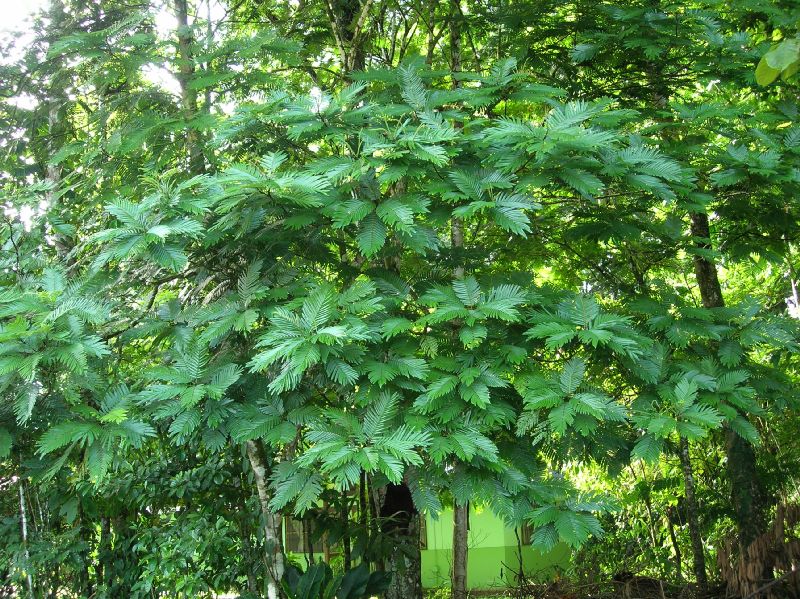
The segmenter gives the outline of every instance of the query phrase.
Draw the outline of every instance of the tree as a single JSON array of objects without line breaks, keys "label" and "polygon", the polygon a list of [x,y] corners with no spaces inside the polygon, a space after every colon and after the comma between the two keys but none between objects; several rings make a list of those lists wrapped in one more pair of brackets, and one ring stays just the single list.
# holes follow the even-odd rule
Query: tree
[{"label": "tree", "polygon": [[[763,89],[753,86],[753,61],[789,13],[703,3],[691,7],[546,3],[538,6],[399,2],[269,4],[237,1],[219,23],[206,22],[190,0],[172,2],[178,28],[160,32],[158,7],[147,4],[135,15],[123,3],[75,3],[55,2],[27,54],[4,70],[2,117],[11,141],[1,169],[7,209],[3,228],[0,369],[7,408],[0,413],[0,460],[23,494],[3,510],[27,525],[8,537],[15,583],[31,591],[138,596],[181,590],[189,597],[233,588],[274,598],[299,584],[282,546],[283,519],[292,515],[339,531],[349,565],[360,559],[394,574],[386,596],[420,597],[419,519],[451,502],[455,509],[453,595],[466,594],[468,505],[485,505],[514,526],[529,523],[538,548],[603,546],[601,521],[612,524],[609,543],[628,533],[613,526],[611,478],[645,496],[650,545],[668,527],[677,562],[693,554],[696,582],[706,584],[704,538],[720,537],[728,516],[736,523],[742,550],[766,528],[773,494],[788,485],[761,444],[794,418],[791,382],[796,375],[796,322],[783,316],[795,256],[797,164],[791,79]],[[723,506],[703,455],[724,455],[732,503]],[[670,504],[636,468],[685,490],[679,503]],[[42,90],[33,110],[16,110],[22,88]],[[175,73],[175,95],[151,77]],[[349,493],[358,496],[360,522],[351,521]],[[47,545],[70,557],[56,570]]]}]

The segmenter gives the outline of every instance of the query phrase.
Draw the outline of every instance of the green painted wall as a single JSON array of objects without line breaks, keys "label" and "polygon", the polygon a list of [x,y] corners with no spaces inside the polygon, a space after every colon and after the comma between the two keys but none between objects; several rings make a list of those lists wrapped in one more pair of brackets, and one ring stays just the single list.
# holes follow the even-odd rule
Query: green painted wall
[{"label": "green painted wall", "polygon": [[[515,573],[520,570],[516,536],[513,528],[508,528],[503,521],[486,508],[470,506],[470,520],[467,586],[472,589],[487,589],[505,587],[515,584]],[[452,561],[453,514],[451,509],[445,509],[436,520],[426,515],[425,528],[427,547],[421,551],[422,565],[422,583],[424,588],[434,588],[450,585],[450,572]],[[528,546],[522,546],[522,559],[524,572],[529,579],[544,580],[551,578],[558,570],[566,567],[570,554],[567,546],[559,545],[551,552],[543,554]],[[304,554],[293,553],[300,561],[304,563]],[[318,560],[321,556],[321,552],[314,554]]]},{"label": "green painted wall", "polygon": [[[516,536],[513,529],[506,526],[504,522],[487,509],[478,507],[470,510],[469,554],[468,559],[468,587],[484,589],[509,586],[515,583],[514,577],[519,568],[519,559]],[[422,584],[426,588],[449,586],[452,557],[452,510],[444,510],[437,520],[426,516],[427,548],[422,551]],[[547,579],[560,569],[566,567],[569,557],[569,549],[564,545],[559,545],[551,552],[543,554],[528,546],[522,546],[522,563],[526,576],[532,579]]]}]

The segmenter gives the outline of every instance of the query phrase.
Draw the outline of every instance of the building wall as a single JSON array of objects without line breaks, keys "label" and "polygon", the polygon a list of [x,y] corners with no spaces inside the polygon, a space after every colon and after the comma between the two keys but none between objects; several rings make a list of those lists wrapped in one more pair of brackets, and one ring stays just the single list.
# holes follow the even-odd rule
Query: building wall
[{"label": "building wall", "polygon": [[[467,584],[469,588],[489,589],[495,587],[505,587],[514,584],[520,561],[517,546],[517,539],[513,528],[508,528],[503,521],[485,508],[478,507],[470,509],[470,528],[468,540],[469,546]],[[422,550],[422,582],[425,589],[449,585],[452,560],[452,544],[453,524],[452,510],[446,509],[436,519],[426,516],[427,547]],[[544,554],[527,545],[522,546],[522,568],[529,579],[547,579],[566,566],[569,558],[569,549],[564,545],[559,545],[551,552]]]},{"label": "building wall", "polygon": [[[500,588],[514,585],[516,574],[520,570],[517,538],[514,529],[506,526],[504,522],[486,508],[471,506],[470,515],[468,566],[468,587],[472,589],[483,589]],[[435,519],[429,515],[425,517],[424,538],[421,554],[422,562],[422,583],[424,588],[435,588],[450,585],[450,574],[452,559],[453,514],[451,509],[446,509]],[[528,580],[548,580],[567,565],[570,554],[567,546],[559,545],[551,552],[544,554],[523,543],[522,550],[522,567]],[[287,550],[299,544],[298,535],[303,535],[298,521],[284,521],[284,543],[291,541],[287,546]],[[315,550],[315,559],[323,558],[325,551],[320,544]],[[291,552],[302,564],[305,560],[305,555],[295,549]],[[339,554],[340,547],[330,549],[331,554]]]}]

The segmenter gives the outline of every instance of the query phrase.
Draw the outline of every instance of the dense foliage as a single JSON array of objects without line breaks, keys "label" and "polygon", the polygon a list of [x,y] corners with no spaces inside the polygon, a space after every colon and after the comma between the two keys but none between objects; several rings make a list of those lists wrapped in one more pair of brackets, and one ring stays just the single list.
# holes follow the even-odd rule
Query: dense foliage
[{"label": "dense foliage", "polygon": [[[797,7],[793,2],[475,2],[396,0],[142,2],[53,0],[28,30],[5,38],[0,81],[1,162],[0,293],[0,582],[29,597],[198,597],[233,591],[245,597],[419,596],[419,516],[453,506],[456,521],[470,503],[484,505],[514,527],[530,526],[532,543],[544,552],[563,542],[575,549],[566,579],[595,581],[633,573],[704,591],[721,579],[729,593],[748,593],[773,579],[786,584],[782,548],[764,549],[770,526],[798,497],[798,254],[800,175]],[[341,546],[341,565],[291,564],[280,531],[288,517],[302,522],[303,548]],[[465,558],[454,559],[452,595],[463,598]],[[733,576],[742,561],[760,566]]]}]

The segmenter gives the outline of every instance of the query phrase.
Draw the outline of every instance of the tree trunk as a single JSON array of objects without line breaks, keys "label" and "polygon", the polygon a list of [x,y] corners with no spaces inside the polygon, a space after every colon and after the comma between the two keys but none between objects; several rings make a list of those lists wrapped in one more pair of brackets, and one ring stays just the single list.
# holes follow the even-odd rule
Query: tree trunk
[{"label": "tree trunk", "polygon": [[382,533],[390,537],[392,544],[392,552],[387,561],[387,569],[392,575],[391,585],[386,593],[386,599],[422,599],[420,536],[420,516],[416,509],[408,485],[404,484],[389,484],[377,495],[381,498],[380,513]]},{"label": "tree trunk", "polygon": [[140,571],[136,552],[131,549],[135,544],[136,532],[133,523],[137,522],[138,516],[136,509],[129,511],[124,507],[112,522],[112,533],[114,540],[111,547],[110,563],[115,565],[112,575],[105,574],[109,585],[109,596],[118,597],[131,597],[133,593],[131,588],[135,577],[129,574]]},{"label": "tree trunk", "polygon": [[685,488],[685,497],[687,508],[687,519],[693,554],[693,568],[700,594],[704,593],[707,587],[707,580],[705,560],[703,545],[699,527],[698,506],[696,500],[693,473],[689,452],[689,444],[687,438],[681,437],[679,454],[683,472]]},{"label": "tree trunk", "polygon": [[[63,57],[57,54],[51,58],[51,67],[53,74],[48,90],[47,111],[48,118],[47,163],[45,169],[45,179],[52,187],[45,192],[45,200],[50,209],[56,209],[57,193],[62,177],[61,166],[53,161],[52,159],[66,142],[68,130],[66,117],[68,100],[67,94],[70,78],[66,70]],[[68,33],[65,26],[67,18],[63,0],[52,0],[48,11],[51,45]],[[54,244],[60,259],[66,259],[72,248],[72,241],[64,234],[57,232],[54,236]]]},{"label": "tree trunk", "polygon": [[435,52],[436,43],[435,30],[435,16],[436,2],[430,0],[428,7],[428,28],[426,46],[426,63],[429,67],[432,66],[434,52]]},{"label": "tree trunk", "polygon": [[258,441],[246,441],[247,454],[253,471],[263,518],[264,518],[264,534],[266,550],[267,576],[267,599],[278,599],[281,595],[280,581],[283,577],[285,566],[282,542],[282,531],[280,515],[274,513],[269,506],[270,498],[267,477],[267,463],[263,448]]},{"label": "tree trunk", "polygon": [[[694,255],[694,269],[703,305],[707,308],[724,307],[724,301],[715,263],[702,255]],[[691,214],[691,235],[696,238],[696,247],[703,250],[712,250],[708,215],[704,212]]]},{"label": "tree trunk", "polygon": [[20,529],[25,562],[26,579],[28,594],[31,599],[34,597],[33,581],[31,572],[30,559],[30,555],[28,547],[28,539],[27,512],[25,502],[24,483],[22,478],[20,477],[18,482],[20,519]]},{"label": "tree trunk", "polygon": [[[247,592],[255,597],[259,597],[257,580],[251,568],[247,567],[246,577],[247,581]],[[249,534],[242,528],[242,549],[245,555],[245,563],[249,563],[252,558],[253,552],[252,546],[249,539]]]},{"label": "tree trunk", "polygon": [[[382,510],[386,493],[386,487],[377,487],[371,477],[367,476],[367,487],[369,500],[370,514],[369,522],[370,528],[370,539],[377,539],[378,535],[382,534],[382,526],[381,522]],[[382,571],[386,570],[386,563],[383,557],[378,557],[375,563],[376,568]]]},{"label": "tree trunk", "polygon": [[[450,29],[450,43],[451,57],[450,64],[452,73],[459,73],[462,69],[461,42],[461,13],[459,5],[459,0],[451,0]],[[452,87],[455,88],[459,87],[460,82],[454,77]]]},{"label": "tree trunk", "polygon": [[419,547],[420,521],[419,513],[415,513],[410,517],[407,535],[397,536],[393,551],[388,561],[388,571],[392,573],[392,582],[386,593],[386,599],[422,599],[421,570],[421,555]]},{"label": "tree trunk", "polygon": [[110,561],[110,518],[104,515],[101,519],[101,525],[96,571],[97,584],[98,588],[103,588],[106,583],[106,579],[110,569],[108,565]]},{"label": "tree trunk", "polygon": [[763,491],[757,470],[756,458],[753,446],[734,431],[726,427],[725,432],[728,476],[731,484],[731,498],[739,539],[739,545],[742,552],[760,536],[767,529],[767,521],[765,515],[766,510]]},{"label": "tree trunk", "polygon": [[667,513],[666,519],[671,542],[675,553],[675,566],[676,577],[679,581],[683,579],[682,568],[682,555],[676,534],[672,516],[676,511],[670,508]]},{"label": "tree trunk", "polygon": [[468,545],[469,519],[469,503],[462,505],[454,505],[453,526],[453,562],[451,580],[451,595],[452,599],[466,599],[467,595],[467,579]]},{"label": "tree trunk", "polygon": [[[469,503],[460,506],[455,501],[453,516],[453,539],[452,543],[453,561],[451,576],[451,595],[453,599],[466,599],[467,591],[468,533],[469,527]],[[451,70],[453,74],[461,72],[461,37],[460,22],[461,12],[458,4],[459,0],[451,0],[450,29]],[[454,215],[451,222],[451,244],[454,249],[460,249],[464,247],[464,229],[462,220]],[[458,279],[463,279],[465,272],[463,267],[460,263],[454,270],[454,276]],[[452,85],[453,89],[460,87],[460,81],[453,76]],[[458,256],[459,263],[462,256]]]},{"label": "tree trunk", "polygon": [[340,56],[343,73],[348,78],[353,70],[364,70],[366,63],[366,42],[369,34],[364,32],[368,30],[367,21],[374,0],[363,0],[363,4],[357,0],[325,0],[325,6]]},{"label": "tree trunk", "polygon": [[312,533],[311,528],[311,520],[305,517],[302,521],[303,541],[306,554],[306,559],[307,567],[315,563],[314,555],[314,548],[311,536]]},{"label": "tree trunk", "polygon": [[359,497],[359,518],[360,534],[363,535],[366,539],[364,546],[368,547],[369,545],[370,532],[369,523],[369,504],[366,473],[363,470],[360,475],[360,481],[358,489]]},{"label": "tree trunk", "polygon": [[191,122],[198,113],[198,96],[197,91],[191,87],[191,80],[195,72],[195,66],[192,46],[194,39],[188,16],[188,0],[175,0],[175,9],[178,26],[177,34],[178,44],[178,57],[179,63],[177,77],[180,87],[182,112],[186,123],[186,143],[189,160],[189,169],[192,174],[200,174],[204,172],[204,163],[199,132],[193,126]]},{"label": "tree trunk", "polygon": [[247,589],[248,593],[254,597],[260,597],[257,580],[254,572],[255,568],[251,567],[257,560],[250,538],[250,530],[247,512],[245,508],[249,494],[243,476],[240,475],[239,481],[241,484],[239,488],[242,490],[241,501],[242,508],[237,512],[240,537],[241,541],[243,560],[246,569]]},{"label": "tree trunk", "polygon": [[[455,501],[453,516],[453,562],[451,576],[451,595],[453,599],[466,599],[467,591],[468,534],[469,528],[469,503],[460,506]],[[453,74],[461,72],[461,52],[460,9],[457,0],[451,0],[450,31],[451,69]],[[451,222],[451,244],[454,249],[460,249],[464,247],[464,229],[462,220],[454,215]],[[455,279],[463,279],[465,272],[460,263],[454,270]],[[460,81],[454,77],[452,81],[453,89],[460,87]],[[459,263],[462,256],[458,256]]]},{"label": "tree trunk", "polygon": [[344,533],[342,538],[343,552],[343,560],[344,570],[347,571],[351,569],[351,544],[349,524],[350,514],[350,508],[349,499],[346,495],[342,498],[343,504],[342,502],[341,516],[344,528]]},{"label": "tree trunk", "polygon": [[79,551],[81,566],[77,574],[77,581],[79,594],[84,597],[89,597],[93,594],[92,587],[92,582],[89,574],[91,559],[91,540],[92,532],[90,519],[85,517],[82,501],[78,503],[77,520],[78,535],[84,547]]},{"label": "tree trunk", "polygon": [[[755,451],[750,443],[726,426],[724,430],[726,441],[727,467],[731,488],[731,497],[734,516],[737,528],[740,551],[744,551],[756,538],[766,530],[766,508],[763,487],[757,469]],[[725,307],[724,300],[715,264],[710,260],[697,254],[694,258],[694,269],[703,305],[707,308]],[[704,212],[691,214],[691,233],[697,239],[696,244],[698,248],[709,250],[712,248],[708,215]]]},{"label": "tree trunk", "polygon": [[[452,216],[451,225],[451,246],[454,251],[460,252],[464,246],[464,238],[463,221],[459,218],[455,216]],[[462,265],[463,255],[453,255],[453,257],[459,265],[455,267],[453,273],[456,279],[461,279],[464,277],[465,271]]]},{"label": "tree trunk", "polygon": [[[458,4],[458,0],[451,0],[450,28],[449,26],[451,59],[451,72],[454,74],[461,71],[461,42],[460,19],[461,14]],[[451,248],[464,248],[464,232],[463,221],[458,217],[452,215],[451,226]],[[454,276],[459,279],[464,277],[464,267],[460,264],[454,270]],[[453,89],[459,88],[461,84],[457,78],[453,77],[452,84]],[[459,263],[462,259],[462,256],[455,256]],[[460,128],[461,124],[456,122],[456,128]]]},{"label": "tree trunk", "polygon": [[[212,52],[214,37],[213,33],[212,14],[212,0],[206,0],[206,28],[205,51],[210,55]],[[204,93],[204,111],[206,114],[210,114],[212,109],[212,90],[211,86],[206,86]],[[210,74],[212,66],[210,58],[204,66],[205,73]]]}]

